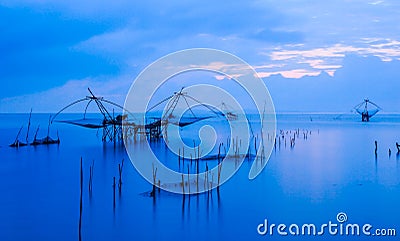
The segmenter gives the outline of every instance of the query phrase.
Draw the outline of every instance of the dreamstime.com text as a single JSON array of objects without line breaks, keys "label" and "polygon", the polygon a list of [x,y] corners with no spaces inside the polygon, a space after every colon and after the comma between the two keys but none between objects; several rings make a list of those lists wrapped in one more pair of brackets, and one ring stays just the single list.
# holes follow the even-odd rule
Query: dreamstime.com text
[{"label": "dreamstime.com text", "polygon": [[369,236],[396,236],[396,229],[392,228],[374,228],[373,225],[367,223],[363,224],[349,223],[346,213],[341,212],[337,214],[336,221],[329,221],[320,225],[310,223],[300,224],[289,224],[289,225],[281,223],[282,224],[269,223],[267,219],[263,219],[265,220],[257,226],[257,230],[258,234],[263,236],[266,235],[273,236],[271,235],[289,236],[287,235],[298,236],[321,236],[325,235],[338,236],[362,236],[360,235]]}]

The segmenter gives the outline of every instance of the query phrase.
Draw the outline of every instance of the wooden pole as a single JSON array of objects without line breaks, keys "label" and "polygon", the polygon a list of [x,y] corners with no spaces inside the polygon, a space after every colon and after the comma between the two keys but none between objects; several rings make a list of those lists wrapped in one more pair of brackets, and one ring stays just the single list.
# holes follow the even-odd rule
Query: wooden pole
[{"label": "wooden pole", "polygon": [[31,120],[32,112],[32,108],[31,108],[29,116],[28,124],[26,138],[26,143],[28,144],[29,143],[28,139],[30,130]]},{"label": "wooden pole", "polygon": [[183,195],[185,195],[185,191],[184,184],[185,186],[184,179],[184,175],[183,174],[181,175],[182,179],[182,191]]},{"label": "wooden pole", "polygon": [[189,165],[187,165],[188,175],[188,193],[190,196],[190,172]]}]

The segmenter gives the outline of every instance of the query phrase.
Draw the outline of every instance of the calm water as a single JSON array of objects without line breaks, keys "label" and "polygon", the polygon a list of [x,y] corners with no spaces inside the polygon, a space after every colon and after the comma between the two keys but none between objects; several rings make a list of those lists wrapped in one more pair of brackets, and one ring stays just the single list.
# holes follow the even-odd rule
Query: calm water
[{"label": "calm water", "polygon": [[[396,153],[395,143],[400,141],[400,115],[378,115],[369,123],[362,123],[357,115],[313,114],[277,114],[278,130],[290,132],[299,129],[300,133],[293,148],[283,142],[273,152],[265,170],[252,182],[247,178],[251,163],[246,161],[236,175],[221,187],[220,194],[216,192],[186,197],[161,191],[154,199],[146,195],[153,188],[136,172],[128,158],[123,145],[101,142],[101,132],[58,123],[51,126],[50,135],[55,138],[57,129],[61,140],[61,145],[13,148],[7,146],[14,141],[20,126],[25,125],[19,140],[25,140],[28,114],[0,114],[0,120],[0,240],[78,240],[80,157],[84,160],[84,177],[82,231],[82,240],[279,240],[283,239],[314,240],[371,240],[371,237],[337,236],[317,236],[281,237],[276,234],[263,236],[257,234],[256,227],[267,218],[270,223],[296,224],[313,223],[318,226],[329,221],[336,221],[336,215],[340,212],[346,212],[349,223],[372,224],[374,228],[396,228],[400,233],[400,157]],[[38,137],[44,137],[47,133],[48,114],[33,114],[29,140],[32,140],[36,127],[40,124]],[[113,177],[118,177],[118,164],[125,158],[122,189],[116,188],[116,200],[113,206]],[[177,161],[155,143],[154,150],[159,150],[159,155],[176,168]],[[91,196],[88,191],[89,167],[94,162],[93,189]],[[374,150],[374,140],[378,141],[378,153],[375,159]],[[72,119],[76,116],[67,114],[63,117]],[[309,131],[306,140],[303,131]],[[395,241],[397,237],[385,237]],[[389,147],[393,153],[389,157]]]}]

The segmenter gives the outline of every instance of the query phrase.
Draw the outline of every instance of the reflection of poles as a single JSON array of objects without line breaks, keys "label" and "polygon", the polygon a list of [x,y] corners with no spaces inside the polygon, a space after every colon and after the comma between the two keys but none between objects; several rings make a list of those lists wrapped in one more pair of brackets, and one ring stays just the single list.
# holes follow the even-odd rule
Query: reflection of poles
[{"label": "reflection of poles", "polygon": [[185,213],[185,194],[181,195],[183,196],[182,201],[182,219],[184,219]]},{"label": "reflection of poles", "polygon": [[94,159],[91,166],[90,165],[89,174],[89,183],[88,185],[90,186],[88,186],[90,198],[92,193],[93,179],[93,175],[94,163]]},{"label": "reflection of poles", "polygon": [[190,196],[190,172],[189,165],[187,165],[188,175],[188,193]]},{"label": "reflection of poles", "polygon": [[83,209],[82,200],[83,184],[83,173],[82,162],[82,158],[81,156],[80,165],[80,207],[79,224],[79,241],[83,240],[82,239],[81,234],[82,218],[82,213]]},{"label": "reflection of poles", "polygon": [[113,207],[115,211],[115,207],[116,201],[115,203],[116,198],[114,197],[116,197],[115,193],[116,189],[115,191],[116,187],[116,180],[114,175],[113,180]]},{"label": "reflection of poles", "polygon": [[118,186],[120,191],[121,191],[122,185],[122,174],[124,163],[124,159],[122,159],[122,163],[120,164],[118,164],[119,178]]}]

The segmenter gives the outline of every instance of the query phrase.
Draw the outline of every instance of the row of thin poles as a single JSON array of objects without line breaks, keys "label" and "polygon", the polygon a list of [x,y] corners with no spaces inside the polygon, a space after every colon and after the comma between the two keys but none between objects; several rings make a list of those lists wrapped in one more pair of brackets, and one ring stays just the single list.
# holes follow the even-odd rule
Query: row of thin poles
[{"label": "row of thin poles", "polygon": [[[81,156],[80,163],[80,190],[79,213],[78,234],[79,241],[83,240],[82,239],[82,224],[83,204],[83,193],[84,189],[83,185],[84,181],[83,160]],[[119,193],[121,196],[122,186],[122,177],[123,173],[124,159],[122,159],[122,162],[118,164],[118,172],[119,176],[118,183],[116,182],[116,178],[114,175],[113,180],[113,207],[115,211],[116,203],[116,187],[118,186]],[[93,186],[94,164],[94,159],[89,167],[88,193],[90,199],[92,196]]]},{"label": "row of thin poles", "polygon": [[[375,145],[374,155],[375,153],[375,160],[377,160],[378,156],[378,143],[375,139],[374,143]],[[396,157],[399,158],[400,154],[400,145],[397,141],[395,144],[396,150],[397,148]],[[388,149],[388,154],[389,158],[391,157],[392,153],[392,151],[390,147]]]}]

